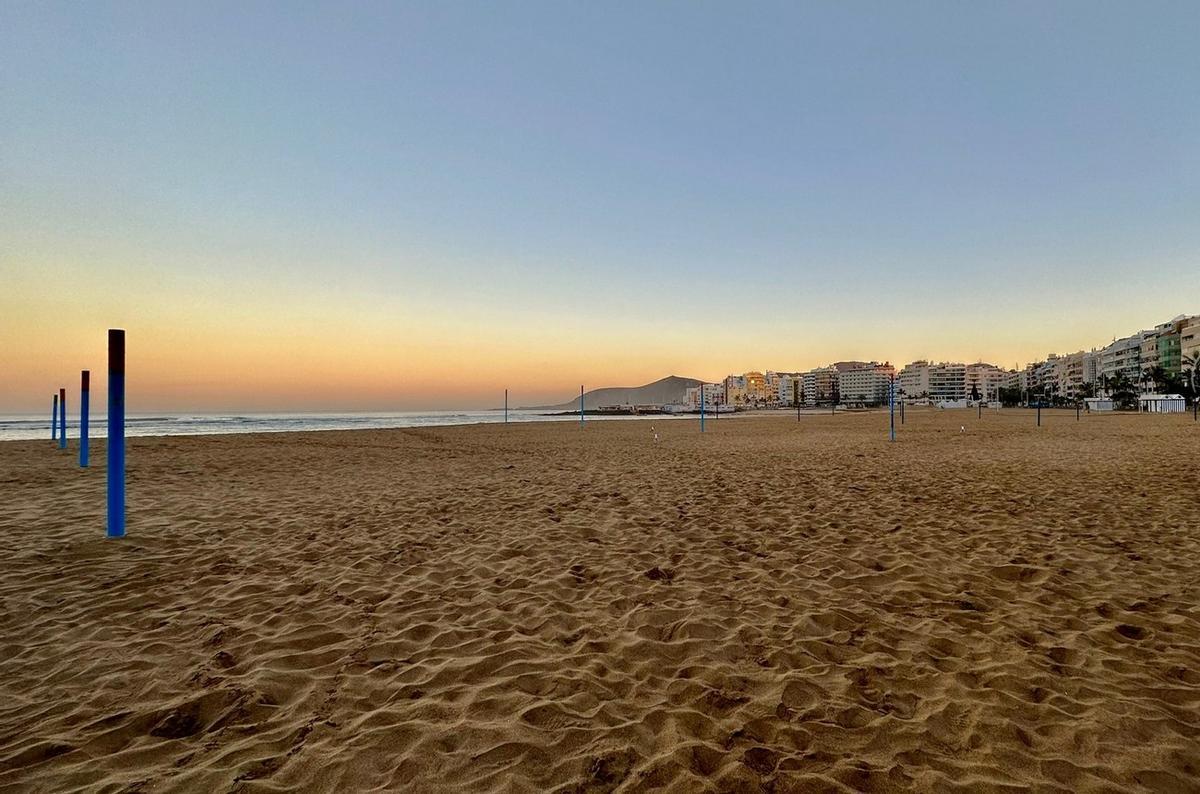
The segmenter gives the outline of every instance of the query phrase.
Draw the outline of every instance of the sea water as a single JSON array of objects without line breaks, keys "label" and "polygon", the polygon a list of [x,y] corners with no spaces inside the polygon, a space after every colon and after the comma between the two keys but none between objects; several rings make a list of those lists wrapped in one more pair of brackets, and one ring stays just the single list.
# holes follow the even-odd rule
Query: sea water
[{"label": "sea water", "polygon": [[[150,415],[129,414],[126,418],[126,436],[208,435],[213,434],[404,428],[494,423],[504,423],[503,409],[478,411],[443,411],[376,413],[276,413],[178,414],[161,413]],[[50,417],[27,415],[0,415],[0,440],[50,439]],[[578,415],[549,415],[543,412],[509,409],[509,422],[556,421],[578,421]],[[106,437],[106,419],[102,411],[90,415],[89,436],[94,438]],[[78,417],[67,416],[68,439],[79,438]],[[585,421],[603,420],[607,421],[638,418],[630,416],[588,416]],[[653,419],[666,420],[674,417],[657,414]]]}]

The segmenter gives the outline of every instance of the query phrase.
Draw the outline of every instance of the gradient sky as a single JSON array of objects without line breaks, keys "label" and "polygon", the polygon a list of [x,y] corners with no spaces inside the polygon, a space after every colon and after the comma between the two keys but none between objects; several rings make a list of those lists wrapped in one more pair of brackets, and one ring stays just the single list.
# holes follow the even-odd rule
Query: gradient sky
[{"label": "gradient sky", "polygon": [[80,367],[104,370],[106,327],[128,329],[130,410],[408,409],[496,406],[506,385],[516,405],[569,398],[578,386],[635,385],[670,373],[711,379],[749,369],[800,369],[848,358],[989,360],[1007,366],[1095,345],[1200,307],[1200,10],[1199,3],[383,3],[0,3],[0,411],[42,411],[57,385],[76,385]]}]

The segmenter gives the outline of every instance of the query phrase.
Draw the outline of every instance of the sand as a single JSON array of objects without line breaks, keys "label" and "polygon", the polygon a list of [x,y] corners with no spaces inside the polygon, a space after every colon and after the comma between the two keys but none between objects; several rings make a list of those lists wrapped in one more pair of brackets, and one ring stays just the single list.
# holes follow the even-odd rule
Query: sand
[{"label": "sand", "polygon": [[103,443],[87,472],[48,441],[0,443],[0,696],[0,790],[27,791],[873,791],[1198,791],[1200,783],[1200,430],[1189,417],[1089,416],[1047,411],[1040,430],[1030,412],[911,411],[898,441],[889,445],[882,413],[711,419],[703,437],[693,421],[630,421],[373,431],[130,440],[129,537],[105,540]]}]

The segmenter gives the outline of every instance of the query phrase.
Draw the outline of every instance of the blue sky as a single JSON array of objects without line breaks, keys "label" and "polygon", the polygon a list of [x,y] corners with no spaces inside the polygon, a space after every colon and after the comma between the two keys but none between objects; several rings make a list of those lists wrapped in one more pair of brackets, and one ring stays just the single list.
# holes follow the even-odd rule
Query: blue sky
[{"label": "blue sky", "polygon": [[[430,384],[455,367],[481,369],[492,381],[514,379],[549,397],[588,376],[630,384],[670,372],[713,378],[737,369],[809,367],[840,358],[993,360],[1006,365],[1096,345],[1200,305],[1200,3],[764,3],[256,4],[9,3],[0,4],[1,266],[10,288],[0,306],[19,319],[4,347],[27,347],[65,314],[154,334],[166,327],[210,336],[221,316],[281,345],[307,321],[333,329],[351,349],[394,347],[397,367],[419,369]],[[399,408],[476,401],[473,393],[446,387],[445,394],[403,394]],[[36,389],[39,370],[22,357],[10,362]],[[262,370],[264,352],[246,351],[245,370]],[[315,354],[303,363],[318,378],[327,357]]]}]

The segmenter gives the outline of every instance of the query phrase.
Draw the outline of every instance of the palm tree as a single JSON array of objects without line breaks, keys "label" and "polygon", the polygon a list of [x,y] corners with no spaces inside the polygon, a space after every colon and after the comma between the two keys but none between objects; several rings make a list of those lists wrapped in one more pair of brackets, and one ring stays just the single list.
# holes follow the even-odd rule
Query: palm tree
[{"label": "palm tree", "polygon": [[1182,369],[1188,373],[1191,389],[1193,401],[1200,398],[1200,350],[1191,356],[1182,356]]},{"label": "palm tree", "polygon": [[1111,399],[1121,408],[1129,408],[1136,407],[1137,401],[1137,394],[1134,383],[1126,372],[1118,372],[1107,381]]}]

